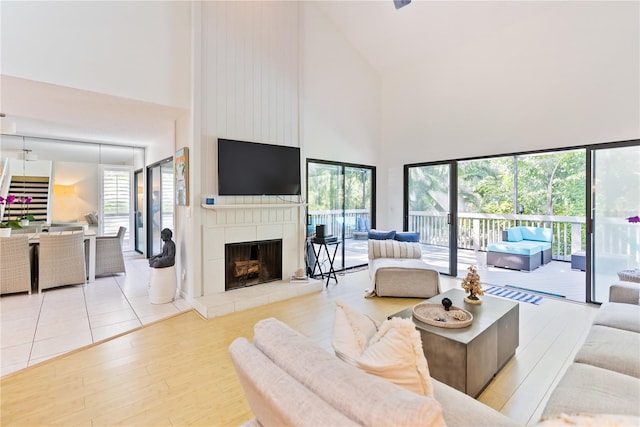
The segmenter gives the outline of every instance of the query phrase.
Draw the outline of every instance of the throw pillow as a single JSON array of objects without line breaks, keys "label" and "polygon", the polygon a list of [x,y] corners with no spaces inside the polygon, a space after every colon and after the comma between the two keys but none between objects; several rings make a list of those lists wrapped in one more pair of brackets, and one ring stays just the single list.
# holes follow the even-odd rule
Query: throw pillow
[{"label": "throw pillow", "polygon": [[424,355],[420,334],[411,320],[402,318],[391,318],[383,322],[378,331],[357,361],[358,367],[369,373],[388,380],[393,383],[421,395],[433,396],[433,391],[427,361]]},{"label": "throw pillow", "polygon": [[423,352],[420,334],[410,319],[394,318],[386,320],[380,325],[369,317],[351,308],[342,301],[336,301],[336,317],[332,342],[336,356],[348,363],[361,369],[370,374],[380,377],[415,393],[428,396],[434,396],[427,362]]},{"label": "throw pillow", "polygon": [[368,231],[368,237],[369,239],[378,240],[383,240],[394,239],[396,232],[395,230],[389,231],[383,231],[373,230],[373,229]]},{"label": "throw pillow", "polygon": [[418,232],[397,232],[395,235],[394,239],[399,241],[412,242],[419,242],[420,233]]},{"label": "throw pillow", "polygon": [[357,359],[366,347],[373,336],[377,333],[379,324],[373,319],[368,316],[353,309],[341,300],[335,300],[336,307],[332,343],[336,356],[350,364],[355,365]]},{"label": "throw pillow", "polygon": [[508,229],[507,230],[507,240],[511,242],[515,242],[522,241],[523,239],[522,233],[520,228],[518,227],[512,227]]}]

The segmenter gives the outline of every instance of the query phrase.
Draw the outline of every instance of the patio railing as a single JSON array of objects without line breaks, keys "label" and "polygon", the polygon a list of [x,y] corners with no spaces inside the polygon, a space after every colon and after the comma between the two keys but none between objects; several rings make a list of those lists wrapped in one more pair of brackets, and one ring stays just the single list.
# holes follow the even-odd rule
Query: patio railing
[{"label": "patio railing", "polygon": [[[487,245],[502,240],[502,231],[513,226],[531,226],[548,228],[552,229],[553,237],[552,251],[553,259],[569,261],[572,253],[585,249],[585,217],[536,215],[500,214],[460,213],[458,228],[458,248],[463,249],[486,251]],[[413,211],[409,215],[409,229],[420,232],[422,243],[438,246],[448,246],[448,232],[447,215]]]},{"label": "patio railing", "polygon": [[[502,231],[513,226],[530,226],[550,228],[553,233],[552,258],[556,260],[569,261],[572,253],[586,250],[586,222],[584,217],[570,216],[499,214],[459,213],[457,248],[464,249],[486,251],[487,245],[502,240]],[[418,211],[409,211],[408,230],[420,232],[420,243],[436,246],[448,247],[449,231],[446,213],[434,213]],[[601,225],[610,225],[611,221],[615,221],[615,228],[606,228],[606,233],[602,232],[594,237],[600,242],[602,252],[609,254],[637,258],[632,247],[619,242],[640,241],[640,228],[635,224],[630,225],[619,219],[601,220]],[[341,210],[309,211],[312,227],[318,224],[326,224],[326,233],[340,236],[342,223],[345,223],[345,239],[353,238],[353,231],[358,231],[357,227],[359,217],[370,225],[370,215],[367,209],[346,210],[343,221]]]},{"label": "patio railing", "polygon": [[325,233],[337,236],[341,236],[341,229],[343,222],[345,226],[345,238],[352,238],[355,231],[367,231],[358,229],[358,219],[362,219],[362,222],[370,225],[371,221],[369,210],[365,209],[352,209],[350,210],[345,210],[344,221],[342,216],[342,210],[309,211],[308,214],[310,218],[310,227],[315,227],[316,224],[325,224]]}]

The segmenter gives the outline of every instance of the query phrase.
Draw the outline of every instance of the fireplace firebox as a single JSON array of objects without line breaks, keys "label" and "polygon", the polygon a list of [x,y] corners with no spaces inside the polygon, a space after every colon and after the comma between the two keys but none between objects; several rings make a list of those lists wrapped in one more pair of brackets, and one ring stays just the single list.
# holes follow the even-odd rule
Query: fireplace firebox
[{"label": "fireplace firebox", "polygon": [[259,284],[282,279],[282,239],[225,244],[225,290],[228,291],[234,289],[251,286]]}]

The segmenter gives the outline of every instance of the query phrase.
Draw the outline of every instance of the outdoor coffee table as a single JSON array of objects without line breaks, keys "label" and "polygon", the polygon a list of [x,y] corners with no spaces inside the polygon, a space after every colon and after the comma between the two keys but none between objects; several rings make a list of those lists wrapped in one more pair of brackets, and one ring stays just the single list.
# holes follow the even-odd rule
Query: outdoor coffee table
[{"label": "outdoor coffee table", "polygon": [[440,303],[445,296],[450,299],[454,305],[470,312],[473,316],[472,324],[464,328],[446,328],[430,325],[413,318],[413,306],[389,317],[411,318],[420,332],[424,351],[432,377],[453,387],[473,397],[477,397],[497,373],[515,353],[519,343],[519,306],[517,302],[486,295],[482,296],[482,304],[475,305],[464,302],[465,291],[454,289],[425,300],[425,302]]}]

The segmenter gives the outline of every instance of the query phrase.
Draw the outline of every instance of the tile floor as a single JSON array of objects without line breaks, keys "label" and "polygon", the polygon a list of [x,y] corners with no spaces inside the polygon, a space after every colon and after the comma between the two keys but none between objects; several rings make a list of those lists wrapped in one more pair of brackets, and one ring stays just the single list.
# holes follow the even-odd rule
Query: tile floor
[{"label": "tile floor", "polygon": [[125,254],[127,273],[97,278],[95,282],[89,283],[85,286],[69,286],[51,289],[29,295],[25,293],[4,295],[0,299],[1,332],[0,341],[0,375],[2,376],[65,353],[190,309],[189,303],[182,299],[164,304],[150,304],[148,296],[148,281],[149,269],[147,260],[135,252]]}]

